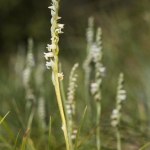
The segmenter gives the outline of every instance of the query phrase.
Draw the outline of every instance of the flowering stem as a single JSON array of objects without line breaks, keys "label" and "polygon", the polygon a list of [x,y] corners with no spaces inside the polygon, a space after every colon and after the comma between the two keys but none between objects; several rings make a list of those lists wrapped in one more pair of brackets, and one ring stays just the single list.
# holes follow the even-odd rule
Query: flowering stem
[{"label": "flowering stem", "polygon": [[[62,121],[63,126],[63,130],[66,143],[66,146],[67,150],[70,150],[69,146],[69,142],[67,128],[66,121],[63,108],[62,101],[60,93],[60,89],[58,79],[58,74],[57,69],[58,71],[58,66],[55,66],[55,71],[53,68],[54,74],[54,80],[55,84],[54,85],[57,98],[58,105]],[[55,60],[58,60],[58,57],[55,57]]]},{"label": "flowering stem", "polygon": [[117,143],[117,150],[121,150],[121,142],[120,133],[118,127],[116,127],[116,131]]},{"label": "flowering stem", "polygon": [[97,113],[96,124],[98,125],[96,131],[96,140],[97,146],[97,150],[100,150],[101,146],[100,133],[100,123],[101,109],[101,105],[100,101],[97,101],[96,105],[97,103]]}]

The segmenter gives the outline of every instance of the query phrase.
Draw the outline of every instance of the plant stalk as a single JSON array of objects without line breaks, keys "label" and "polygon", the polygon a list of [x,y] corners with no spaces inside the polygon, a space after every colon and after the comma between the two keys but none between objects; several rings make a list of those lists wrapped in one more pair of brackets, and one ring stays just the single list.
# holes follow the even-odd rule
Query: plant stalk
[{"label": "plant stalk", "polygon": [[118,128],[117,126],[116,131],[117,143],[117,150],[121,150],[121,140],[120,133]]},{"label": "plant stalk", "polygon": [[55,84],[54,85],[57,98],[58,105],[61,117],[63,125],[63,130],[66,143],[66,146],[67,150],[70,150],[69,143],[68,135],[66,121],[63,108],[61,97],[60,93],[60,89],[58,79],[58,73],[56,72],[54,72]]},{"label": "plant stalk", "polygon": [[97,104],[96,102],[97,106],[97,111],[96,124],[97,125],[96,132],[96,140],[97,146],[97,150],[100,150],[101,149],[101,145],[100,134],[100,123],[101,109],[101,104],[100,100],[97,100]]}]

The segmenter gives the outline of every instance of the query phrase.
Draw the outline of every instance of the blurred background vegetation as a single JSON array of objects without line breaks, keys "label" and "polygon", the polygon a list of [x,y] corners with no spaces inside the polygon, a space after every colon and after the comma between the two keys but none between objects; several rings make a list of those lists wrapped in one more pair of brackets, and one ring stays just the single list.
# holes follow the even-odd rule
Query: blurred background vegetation
[{"label": "blurred background vegetation", "polygon": [[[84,92],[84,72],[82,68],[83,61],[86,57],[86,40],[85,36],[87,25],[88,16],[94,16],[95,28],[101,26],[103,34],[102,38],[104,55],[103,59],[103,63],[106,68],[106,75],[103,81],[102,93],[103,97],[102,103],[103,107],[102,112],[102,136],[104,149],[115,149],[115,139],[114,132],[110,125],[110,115],[112,110],[115,106],[115,100],[117,84],[117,79],[120,72],[123,72],[125,76],[125,88],[127,91],[127,99],[123,106],[123,112],[121,130],[122,139],[124,150],[129,149],[137,149],[149,141],[150,133],[150,121],[149,117],[150,113],[150,70],[149,66],[150,62],[150,41],[150,6],[148,0],[103,0],[61,0],[59,13],[62,18],[60,22],[65,24],[64,34],[60,35],[60,60],[62,64],[62,69],[64,73],[64,85],[67,90],[69,73],[74,63],[79,62],[80,66],[78,70],[78,86],[76,95],[77,105],[77,120],[79,120],[86,104]],[[6,120],[12,131],[5,133],[2,126],[0,132],[8,138],[11,144],[14,135],[15,137],[19,130],[23,128],[21,123],[15,110],[14,100],[20,112],[20,117],[25,121],[25,90],[22,84],[22,74],[25,67],[25,60],[27,49],[27,41],[30,36],[34,41],[35,67],[33,68],[32,83],[34,93],[38,98],[40,89],[42,88],[44,92],[46,115],[46,124],[51,114],[53,119],[54,135],[59,138],[53,139],[54,147],[57,140],[63,141],[63,137],[59,137],[61,124],[58,111],[54,90],[51,81],[51,71],[45,69],[43,76],[44,82],[43,87],[38,87],[35,81],[38,66],[45,60],[42,60],[46,45],[50,42],[50,21],[51,15],[48,7],[52,2],[48,0],[41,1],[35,0],[0,0],[0,53],[0,102],[1,106],[0,111],[2,117],[6,112],[11,111]],[[37,142],[40,137],[40,133],[36,114],[33,122],[32,135],[33,141]],[[83,128],[83,135],[88,134],[87,129],[91,130],[95,124],[90,122],[92,118],[87,117],[85,120],[86,127]],[[86,143],[90,143],[91,147],[95,145],[92,138]],[[16,64],[19,64],[20,72],[16,72]],[[95,105],[92,104],[93,114],[95,114],[94,109]],[[20,139],[23,135],[25,128],[21,132]],[[25,126],[27,122],[23,121]],[[42,66],[45,67],[44,62]],[[12,137],[10,138],[10,133]]]}]

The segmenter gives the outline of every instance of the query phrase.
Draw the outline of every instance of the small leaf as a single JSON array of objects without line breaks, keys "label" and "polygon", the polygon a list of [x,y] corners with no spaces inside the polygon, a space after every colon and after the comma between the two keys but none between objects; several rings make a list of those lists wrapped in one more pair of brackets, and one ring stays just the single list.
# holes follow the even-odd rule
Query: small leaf
[{"label": "small leaf", "polygon": [[82,115],[82,117],[80,121],[77,133],[75,143],[74,150],[76,150],[78,145],[78,139],[80,132],[82,126],[83,120],[85,116],[87,108],[87,106],[86,106]]}]

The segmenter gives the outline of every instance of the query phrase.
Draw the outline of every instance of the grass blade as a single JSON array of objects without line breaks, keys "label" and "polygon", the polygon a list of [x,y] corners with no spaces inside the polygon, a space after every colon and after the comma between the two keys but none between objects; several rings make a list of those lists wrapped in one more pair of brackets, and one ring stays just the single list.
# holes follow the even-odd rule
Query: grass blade
[{"label": "grass blade", "polygon": [[6,131],[9,136],[13,142],[15,142],[15,138],[11,130],[5,120],[5,119],[9,113],[8,111],[7,114],[2,118],[0,115],[0,124],[2,124]]},{"label": "grass blade", "polygon": [[7,114],[0,120],[0,124],[1,124],[9,113],[11,111],[7,112]]},{"label": "grass blade", "polygon": [[27,128],[27,129],[23,137],[20,150],[25,150],[25,148],[27,136],[28,133],[30,128]]},{"label": "grass blade", "polygon": [[48,150],[51,150],[51,141],[52,129],[52,120],[50,115],[49,129],[48,144],[49,146],[48,145]]},{"label": "grass blade", "polygon": [[82,126],[83,120],[85,116],[87,108],[87,106],[86,106],[82,115],[81,121],[80,121],[77,134],[76,137],[75,143],[74,150],[76,150],[78,145],[78,139],[80,132]]},{"label": "grass blade", "polygon": [[97,127],[98,126],[94,127],[90,133],[88,134],[82,139],[78,142],[77,147],[79,147],[84,141],[88,140],[91,136],[95,135]]},{"label": "grass blade", "polygon": [[21,130],[20,129],[16,137],[14,148],[14,150],[16,150],[17,146],[18,138]]},{"label": "grass blade", "polygon": [[147,143],[138,150],[144,150],[149,144],[150,146],[150,142]]}]

